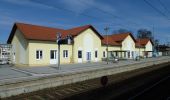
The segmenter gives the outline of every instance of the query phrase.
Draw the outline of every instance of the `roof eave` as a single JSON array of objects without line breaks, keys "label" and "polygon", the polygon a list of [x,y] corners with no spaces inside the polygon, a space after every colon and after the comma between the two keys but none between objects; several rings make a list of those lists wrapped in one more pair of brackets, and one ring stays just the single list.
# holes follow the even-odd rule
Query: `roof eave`
[{"label": "roof eave", "polygon": [[9,36],[7,42],[9,45],[11,43],[14,35],[17,28],[16,22],[13,26]]}]

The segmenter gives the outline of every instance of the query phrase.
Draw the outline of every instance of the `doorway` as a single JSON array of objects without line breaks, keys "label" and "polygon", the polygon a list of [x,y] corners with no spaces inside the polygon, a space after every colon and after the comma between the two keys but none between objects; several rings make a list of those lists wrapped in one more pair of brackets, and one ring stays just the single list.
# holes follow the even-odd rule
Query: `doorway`
[{"label": "doorway", "polygon": [[58,59],[57,50],[50,50],[50,64],[57,64],[58,63]]},{"label": "doorway", "polygon": [[90,61],[91,61],[91,52],[87,52],[87,59],[85,60]]}]

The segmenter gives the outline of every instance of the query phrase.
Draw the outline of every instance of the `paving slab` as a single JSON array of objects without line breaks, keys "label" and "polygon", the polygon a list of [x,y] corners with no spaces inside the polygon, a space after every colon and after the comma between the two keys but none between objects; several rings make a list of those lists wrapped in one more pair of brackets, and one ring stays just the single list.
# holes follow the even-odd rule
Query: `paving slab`
[{"label": "paving slab", "polygon": [[141,59],[140,61],[128,60],[124,60],[120,61],[117,63],[111,63],[110,61],[108,65],[106,62],[94,62],[88,63],[70,64],[66,64],[60,65],[60,71],[57,66],[57,65],[44,66],[40,67],[17,67],[9,65],[0,65],[0,80],[2,81],[4,79],[23,78],[22,77],[38,76],[57,74],[63,74],[75,72],[88,71],[97,69],[113,67],[120,67],[132,64],[145,63],[143,62],[153,61],[153,63],[156,63],[155,60],[160,60],[169,58],[170,60],[170,56],[165,56],[167,57],[159,57],[151,58]]},{"label": "paving slab", "polygon": [[9,66],[1,68],[0,69],[0,80],[5,79],[17,78],[22,77],[26,77],[30,75],[23,73],[16,71],[12,69],[10,68],[12,67],[7,67]]}]

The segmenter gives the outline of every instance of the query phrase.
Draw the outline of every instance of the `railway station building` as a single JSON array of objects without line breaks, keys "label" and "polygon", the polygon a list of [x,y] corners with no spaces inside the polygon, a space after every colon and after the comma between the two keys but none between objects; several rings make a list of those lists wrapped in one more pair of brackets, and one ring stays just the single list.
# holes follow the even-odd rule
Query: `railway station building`
[{"label": "railway station building", "polygon": [[[153,45],[150,40],[143,42],[138,42],[131,33],[123,33],[110,35],[106,36],[102,36],[92,25],[87,25],[73,28],[65,30],[65,29],[54,28],[36,25],[21,23],[15,23],[12,28],[12,30],[9,37],[7,41],[7,43],[12,45],[13,58],[16,58],[13,60],[13,64],[25,66],[44,66],[53,64],[57,64],[59,58],[61,64],[78,63],[94,62],[98,62],[102,61],[102,58],[106,58],[107,56],[107,48],[108,46],[108,51],[110,56],[117,56],[120,58],[132,59],[136,57],[138,55],[144,56],[144,51],[152,51],[152,47]],[[57,38],[56,34],[61,34],[61,39],[66,40],[66,43],[60,45],[60,54],[58,51],[58,46],[56,42]],[[142,46],[139,46],[140,43],[143,43]],[[140,52],[139,50],[140,47]],[[141,52],[143,53],[138,53]]]}]

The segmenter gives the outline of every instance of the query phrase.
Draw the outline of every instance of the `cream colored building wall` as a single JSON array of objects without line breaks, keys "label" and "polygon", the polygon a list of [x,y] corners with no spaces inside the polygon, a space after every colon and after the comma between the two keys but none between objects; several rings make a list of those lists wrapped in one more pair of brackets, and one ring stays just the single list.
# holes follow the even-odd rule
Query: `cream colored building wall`
[{"label": "cream colored building wall", "polygon": [[[108,47],[104,46],[101,46],[101,58],[106,58],[107,56],[107,52],[106,48]],[[105,57],[103,57],[103,52],[105,52]]]},{"label": "cream colored building wall", "polygon": [[[130,53],[130,58],[132,58],[136,57],[136,53],[137,55],[135,47],[135,43],[131,36],[130,35],[126,37],[122,43],[122,49],[121,47],[122,51],[129,51]],[[128,53],[126,53],[126,57],[128,58]],[[123,58],[124,53],[122,56]],[[132,55],[132,53],[133,53],[133,54]]]},{"label": "cream colored building wall", "polygon": [[139,52],[140,52],[140,56],[144,56],[144,54],[145,48],[143,47],[142,46],[139,50],[139,47],[136,47],[137,56],[139,56]]},{"label": "cream colored building wall", "polygon": [[[144,51],[153,51],[153,46],[151,42],[149,41],[145,46],[144,48],[140,48],[140,50],[139,49],[139,47],[136,47],[136,50],[139,54],[139,51],[140,51],[140,56],[144,56],[144,54],[145,56]],[[152,56],[152,52],[151,52],[147,55],[149,55],[150,58]]]},{"label": "cream colored building wall", "polygon": [[[121,46],[108,46],[108,51],[120,51],[121,50]],[[101,49],[102,51],[102,58],[106,58],[107,56],[107,51],[106,50],[107,46],[105,45],[104,44],[101,48],[103,49]],[[103,57],[103,52],[105,52],[105,57]]]},{"label": "cream colored building wall", "polygon": [[149,51],[153,51],[153,47],[151,42],[150,41],[146,44],[145,48],[147,49],[144,50]]},{"label": "cream colored building wall", "polygon": [[[118,46],[108,46],[108,51],[114,51],[121,50],[121,45],[120,47]],[[106,51],[107,46],[105,45],[101,47],[102,49],[101,48],[102,51]]]},{"label": "cream colored building wall", "polygon": [[[56,42],[42,41],[36,41],[30,40],[29,43],[29,62],[30,66],[43,65],[49,65],[50,63],[50,51],[53,50],[57,50],[57,56],[58,54],[58,44],[57,46]],[[60,45],[60,63],[62,64],[66,63],[70,63],[71,62],[72,54],[72,45]],[[43,52],[43,57],[42,59],[38,59],[37,61],[36,56],[36,50],[42,50]],[[68,50],[68,57],[66,58],[63,57],[63,50]],[[58,55],[56,60],[57,60],[58,63]]]},{"label": "cream colored building wall", "polygon": [[130,34],[129,36],[125,38],[125,39],[122,43],[122,50],[124,50],[135,51],[135,43],[131,37]]},{"label": "cream colored building wall", "polygon": [[[102,56],[101,39],[97,36],[93,30],[89,28],[90,29],[88,29],[84,31],[74,38],[73,53],[74,57],[73,55],[74,61],[75,63],[80,62],[87,62],[87,52],[91,52],[91,61],[95,62],[96,61],[101,61]],[[79,59],[78,56],[78,50],[82,50],[82,59]],[[98,52],[98,56],[99,57],[95,58],[95,50],[99,51]]]},{"label": "cream colored building wall", "polygon": [[108,49],[108,51],[114,51],[121,50],[121,47],[117,46],[109,46]]},{"label": "cream colored building wall", "polygon": [[29,60],[28,62],[28,56],[29,52],[28,47],[28,42],[24,37],[22,33],[17,29],[15,34],[14,35],[14,36],[11,43],[12,45],[12,49],[13,55],[12,60],[13,58],[13,63],[18,65],[23,64],[28,64]]},{"label": "cream colored building wall", "polygon": [[[72,49],[72,45],[62,45],[60,46],[61,50],[60,48],[60,53],[61,57],[60,55],[60,60],[62,64],[66,64],[73,63],[73,58],[72,51],[73,53]],[[63,57],[63,50],[68,50],[68,57],[66,58]]]}]

